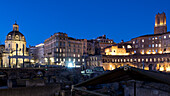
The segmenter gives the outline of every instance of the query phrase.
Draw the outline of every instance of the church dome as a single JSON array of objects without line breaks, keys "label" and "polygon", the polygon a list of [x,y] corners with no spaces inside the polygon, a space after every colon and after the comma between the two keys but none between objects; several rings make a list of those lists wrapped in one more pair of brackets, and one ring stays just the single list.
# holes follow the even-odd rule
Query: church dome
[{"label": "church dome", "polygon": [[7,36],[6,35],[6,40],[10,40],[19,41],[26,41],[24,35],[20,32],[19,31],[19,27],[16,23],[14,24],[13,25],[13,31],[9,32]]}]

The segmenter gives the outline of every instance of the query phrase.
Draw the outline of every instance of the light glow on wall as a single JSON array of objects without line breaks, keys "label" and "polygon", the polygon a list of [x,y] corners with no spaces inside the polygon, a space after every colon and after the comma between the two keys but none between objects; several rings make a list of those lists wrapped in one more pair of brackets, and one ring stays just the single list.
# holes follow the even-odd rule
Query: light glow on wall
[{"label": "light glow on wall", "polygon": [[68,63],[68,67],[71,67],[69,68],[74,67],[74,64],[72,63]]},{"label": "light glow on wall", "polygon": [[164,71],[164,67],[160,67],[160,71]]}]

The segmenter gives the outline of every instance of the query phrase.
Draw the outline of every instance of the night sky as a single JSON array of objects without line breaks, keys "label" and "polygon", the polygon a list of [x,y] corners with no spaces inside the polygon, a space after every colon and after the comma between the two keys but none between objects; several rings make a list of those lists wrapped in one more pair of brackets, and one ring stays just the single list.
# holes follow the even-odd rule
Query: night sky
[{"label": "night sky", "polygon": [[108,38],[112,39],[118,43],[123,39],[124,41],[128,41],[133,38],[143,35],[150,34],[154,34],[154,28],[155,16],[158,12],[160,13],[165,12],[167,19],[167,27],[170,32],[170,0],[1,0],[0,5],[0,44],[4,44],[5,39],[8,32],[12,31],[12,26],[16,20],[19,27],[20,32],[24,34],[26,38],[27,45],[34,45],[45,42],[43,41],[48,38],[56,32],[64,32],[68,34],[68,36],[80,39],[93,39],[97,37],[105,34]]}]

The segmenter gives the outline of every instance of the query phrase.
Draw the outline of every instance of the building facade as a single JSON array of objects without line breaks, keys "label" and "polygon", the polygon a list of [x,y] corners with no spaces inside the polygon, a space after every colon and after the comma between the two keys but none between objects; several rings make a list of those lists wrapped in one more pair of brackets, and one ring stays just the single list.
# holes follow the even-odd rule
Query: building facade
[{"label": "building facade", "polygon": [[2,54],[2,58],[3,66],[6,67],[22,67],[22,66],[24,62],[28,62],[29,61],[28,57],[25,56],[28,56],[28,52],[26,50],[26,40],[24,35],[20,32],[19,31],[19,27],[16,23],[16,21],[14,25],[13,23],[13,31],[9,32],[6,37],[5,44],[5,48]]},{"label": "building facade", "polygon": [[80,67],[80,66],[82,62],[82,57],[84,53],[87,53],[87,40],[85,39],[76,39],[71,37],[67,37],[69,36],[65,33],[59,32],[57,33],[56,33],[49,38],[45,40],[44,45],[45,62],[46,64],[53,65],[62,65],[72,67],[72,66],[75,67]]},{"label": "building facade", "polygon": [[103,66],[105,70],[112,70],[119,67],[126,65],[129,65],[135,67],[142,68],[148,70],[154,70],[170,72],[170,32],[167,32],[166,22],[166,18],[165,13],[160,14],[158,13],[155,18],[155,22],[154,33],[155,34],[145,35],[131,39],[131,41],[126,42],[122,42],[109,47],[105,48],[105,55],[98,55],[90,56],[86,59],[87,63],[87,67]]},{"label": "building facade", "polygon": [[111,39],[106,38],[106,35],[102,35],[104,36],[100,36],[95,39],[88,40],[87,43],[87,52],[89,55],[93,55],[97,54],[98,55],[103,53],[104,52],[104,48],[106,48],[107,47],[115,44],[115,42]]},{"label": "building facade", "polygon": [[39,44],[35,46],[30,46],[29,49],[29,53],[31,57],[32,55],[31,63],[36,64],[43,64],[41,65],[45,64],[44,59],[44,43],[40,43],[42,44]]}]

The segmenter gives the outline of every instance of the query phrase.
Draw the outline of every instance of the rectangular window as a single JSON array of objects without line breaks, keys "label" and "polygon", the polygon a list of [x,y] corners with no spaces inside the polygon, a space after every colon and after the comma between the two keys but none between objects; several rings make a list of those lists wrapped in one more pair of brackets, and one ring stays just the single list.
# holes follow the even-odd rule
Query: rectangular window
[{"label": "rectangular window", "polygon": [[154,37],[152,37],[152,40],[154,40]]},{"label": "rectangular window", "polygon": [[142,39],[142,42],[144,42],[144,39]]},{"label": "rectangular window", "polygon": [[142,48],[144,48],[144,45],[142,45]]},{"label": "rectangular window", "polygon": [[146,57],[146,62],[148,62],[148,59]]},{"label": "rectangular window", "polygon": [[152,58],[150,58],[150,62],[152,62]]},{"label": "rectangular window", "polygon": [[151,47],[151,45],[148,46]]},{"label": "rectangular window", "polygon": [[136,52],[137,51],[134,51],[134,55]]},{"label": "rectangular window", "polygon": [[166,39],[166,36],[164,36],[164,39]]},{"label": "rectangular window", "polygon": [[154,47],[154,44],[152,44],[152,47]]},{"label": "rectangular window", "polygon": [[140,62],[140,59],[138,59],[138,62]]},{"label": "rectangular window", "polygon": [[155,44],[155,47],[158,47],[158,44]]}]

